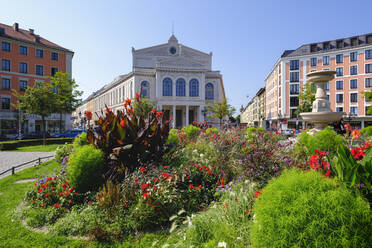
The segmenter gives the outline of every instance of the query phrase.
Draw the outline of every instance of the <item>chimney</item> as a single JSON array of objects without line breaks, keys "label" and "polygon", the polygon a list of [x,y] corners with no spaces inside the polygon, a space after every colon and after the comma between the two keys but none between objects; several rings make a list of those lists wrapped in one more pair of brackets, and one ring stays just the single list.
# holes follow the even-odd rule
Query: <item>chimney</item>
[{"label": "chimney", "polygon": [[13,29],[16,31],[19,31],[19,24],[18,23],[14,23],[13,25]]},{"label": "chimney", "polygon": [[32,35],[34,35],[34,29],[29,29],[29,33]]}]

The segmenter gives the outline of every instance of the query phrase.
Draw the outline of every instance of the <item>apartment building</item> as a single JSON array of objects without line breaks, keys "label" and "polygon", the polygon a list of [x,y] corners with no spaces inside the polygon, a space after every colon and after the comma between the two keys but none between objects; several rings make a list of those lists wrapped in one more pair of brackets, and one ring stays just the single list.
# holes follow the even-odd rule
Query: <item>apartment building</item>
[{"label": "apartment building", "polygon": [[[11,105],[17,103],[17,99],[12,94],[12,90],[16,90],[22,94],[28,86],[33,86],[36,81],[47,81],[47,76],[52,76],[59,71],[71,74],[72,70],[72,64],[73,52],[54,43],[36,34],[33,29],[26,30],[20,29],[18,23],[14,23],[13,27],[4,24],[0,24],[0,41],[1,45],[0,54],[1,67],[0,74],[1,85],[0,86],[0,134],[10,135],[18,133],[20,123],[23,123],[22,129],[22,133],[34,132],[42,130],[41,117],[36,115],[25,115],[23,118],[18,111]],[[53,132],[59,131],[59,114],[53,114],[47,117],[46,126],[48,131]],[[70,114],[63,115],[63,125],[67,130],[71,125]]]},{"label": "apartment building", "polygon": [[241,123],[245,126],[253,126],[257,127],[261,126],[265,127],[265,122],[264,124],[266,108],[265,107],[266,104],[265,99],[265,88],[260,88],[256,94],[243,110],[240,115],[241,117]]},{"label": "apartment building", "polygon": [[299,95],[300,91],[306,82],[306,74],[310,72],[322,70],[335,70],[337,73],[335,79],[329,82],[326,88],[332,111],[345,112],[344,119],[349,122],[354,126],[360,128],[367,126],[372,125],[372,115],[368,115],[366,110],[372,103],[369,99],[365,99],[363,92],[368,91],[372,89],[372,34],[365,34],[356,36],[334,40],[307,44],[301,46],[295,50],[286,50],[277,61],[265,79],[266,87],[266,112],[267,126],[284,129],[291,128],[301,128],[305,124],[296,116],[295,112],[299,104]]}]

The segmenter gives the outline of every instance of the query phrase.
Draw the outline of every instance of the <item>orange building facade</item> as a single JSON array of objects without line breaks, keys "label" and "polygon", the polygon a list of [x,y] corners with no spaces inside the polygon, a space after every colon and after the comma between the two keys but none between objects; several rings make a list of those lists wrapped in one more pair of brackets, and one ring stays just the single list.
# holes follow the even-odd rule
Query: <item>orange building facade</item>
[{"label": "orange building facade", "polygon": [[[21,126],[22,133],[37,132],[41,130],[41,117],[34,115],[22,115],[12,106],[17,103],[17,98],[12,95],[12,90],[15,90],[23,94],[27,87],[33,86],[36,81],[48,81],[47,77],[53,75],[57,72],[68,72],[71,77],[73,52],[49,41],[35,34],[33,29],[27,30],[20,29],[17,22],[12,26],[0,24],[0,42],[1,46],[0,53],[0,63],[1,61],[0,73],[0,133],[11,137],[17,133],[20,126]],[[53,114],[47,118],[47,130],[51,132],[57,132],[59,127],[59,114]],[[70,125],[70,115],[66,114],[63,118],[63,123],[66,130]]]},{"label": "orange building facade", "polygon": [[[367,108],[372,105],[372,101],[364,97],[363,92],[372,90],[372,34],[366,34],[352,37],[304,45],[295,50],[286,50],[278,60],[265,80],[266,84],[266,119],[271,126],[275,128],[281,129],[304,128],[304,123],[296,116],[295,111],[300,103],[298,97],[304,84],[306,84],[306,74],[313,71],[330,70],[335,70],[337,73],[335,79],[331,81],[327,84],[326,90],[331,106],[332,111],[345,112],[344,121],[349,122],[356,128],[361,128],[372,125],[372,115],[367,113]],[[276,90],[275,94],[267,95],[272,89]]]}]

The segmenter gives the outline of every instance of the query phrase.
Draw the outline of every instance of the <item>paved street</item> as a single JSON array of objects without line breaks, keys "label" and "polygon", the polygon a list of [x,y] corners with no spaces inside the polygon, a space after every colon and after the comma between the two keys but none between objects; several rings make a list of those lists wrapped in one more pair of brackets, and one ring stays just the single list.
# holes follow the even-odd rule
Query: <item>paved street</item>
[{"label": "paved street", "polygon": [[[40,157],[45,157],[53,155],[55,155],[55,154],[54,150],[53,152],[0,152],[0,173],[14,166],[36,159]],[[34,162],[21,167],[17,169],[16,168],[16,172],[32,166],[36,164],[38,162]],[[6,173],[5,175],[0,176],[0,178],[6,177],[7,176],[11,174],[11,171],[10,173]],[[53,157],[51,158],[42,160],[43,162],[47,160],[53,159]]]}]

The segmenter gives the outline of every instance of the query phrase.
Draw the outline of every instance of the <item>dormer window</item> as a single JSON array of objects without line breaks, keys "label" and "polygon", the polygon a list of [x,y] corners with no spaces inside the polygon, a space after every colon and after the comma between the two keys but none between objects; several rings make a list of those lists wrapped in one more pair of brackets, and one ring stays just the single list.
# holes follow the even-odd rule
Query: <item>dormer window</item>
[{"label": "dormer window", "polygon": [[356,38],[351,38],[351,42],[350,42],[352,47],[359,45],[358,44],[358,38],[354,37]]},{"label": "dormer window", "polygon": [[344,46],[344,41],[342,40],[337,40],[336,43],[336,47],[339,48],[343,48]]},{"label": "dormer window", "polygon": [[329,50],[330,48],[330,43],[328,42],[324,42],[323,45],[323,50]]},{"label": "dormer window", "polygon": [[372,42],[372,35],[368,35],[366,38],[366,42],[367,44],[371,44]]},{"label": "dormer window", "polygon": [[177,50],[175,46],[174,48],[173,45],[169,50],[169,51],[172,55],[176,54]]},{"label": "dormer window", "polygon": [[317,52],[317,44],[312,44],[310,47],[310,51],[313,52]]}]

